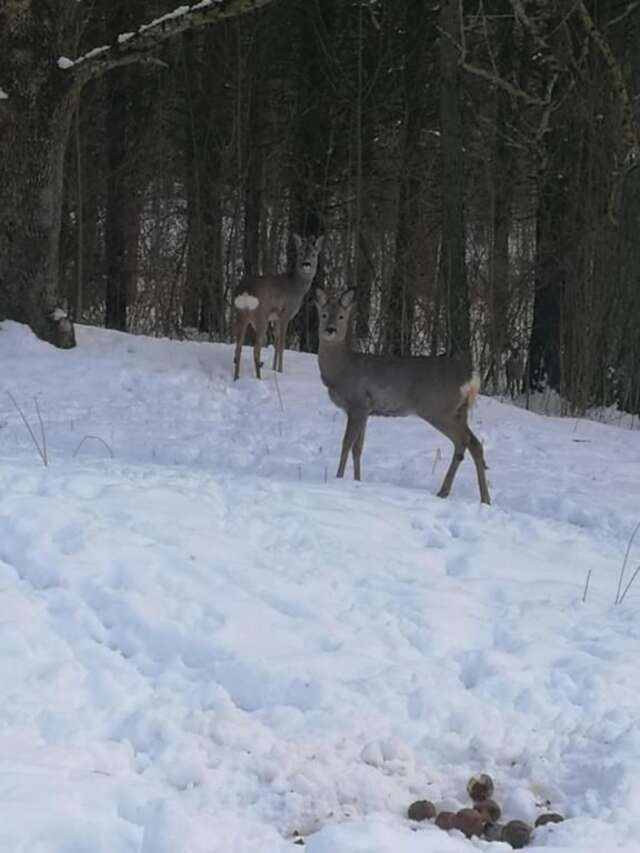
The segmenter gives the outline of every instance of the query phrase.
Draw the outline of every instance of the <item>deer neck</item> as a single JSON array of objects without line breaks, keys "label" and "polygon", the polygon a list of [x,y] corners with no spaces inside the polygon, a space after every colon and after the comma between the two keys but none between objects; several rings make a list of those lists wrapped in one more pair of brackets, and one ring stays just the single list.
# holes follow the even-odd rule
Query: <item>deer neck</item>
[{"label": "deer neck", "polygon": [[351,346],[350,335],[345,340],[337,342],[329,342],[321,339],[319,345],[319,366],[322,379],[325,385],[329,387],[333,387],[337,385],[344,373],[345,368],[351,356]]},{"label": "deer neck", "polygon": [[315,270],[311,271],[307,273],[300,270],[296,267],[291,275],[291,278],[294,286],[299,292],[303,297],[309,289],[315,275]]}]

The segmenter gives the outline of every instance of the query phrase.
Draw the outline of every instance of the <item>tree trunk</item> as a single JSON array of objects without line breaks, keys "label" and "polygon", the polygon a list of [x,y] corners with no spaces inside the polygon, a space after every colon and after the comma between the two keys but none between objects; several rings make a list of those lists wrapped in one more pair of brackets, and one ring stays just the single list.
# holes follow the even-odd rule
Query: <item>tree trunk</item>
[{"label": "tree trunk", "polygon": [[432,11],[423,0],[410,0],[406,4],[403,41],[404,53],[403,97],[405,114],[399,182],[399,193],[395,240],[395,256],[389,289],[385,322],[386,350],[398,355],[411,353],[417,286],[416,271],[418,267],[419,244],[424,237],[419,232],[419,207],[424,191],[425,153],[422,136],[429,124],[429,84],[428,53],[423,46],[433,35],[434,24]]},{"label": "tree trunk", "polygon": [[127,309],[129,285],[128,278],[127,239],[127,226],[130,215],[131,194],[126,172],[127,150],[127,112],[128,70],[118,68],[107,77],[108,106],[107,115],[107,155],[108,165],[105,245],[106,255],[106,302],[105,327],[122,331],[127,331]]},{"label": "tree trunk", "polygon": [[57,346],[67,348],[75,346],[73,326],[58,302],[58,260],[61,219],[63,171],[66,144],[77,95],[70,78],[51,61],[52,46],[48,42],[55,37],[34,12],[29,10],[13,23],[0,17],[0,79],[9,98],[0,101],[0,312],[3,317],[29,324],[36,335]]},{"label": "tree trunk", "polygon": [[559,389],[561,379],[561,317],[565,280],[565,248],[563,244],[564,212],[566,205],[563,201],[563,195],[567,192],[564,181],[556,180],[553,187],[541,186],[536,223],[536,247],[535,288],[533,321],[529,355],[529,380],[533,390],[541,390],[546,382],[551,388]]},{"label": "tree trunk", "polygon": [[244,192],[244,229],[243,258],[244,274],[249,275],[259,275],[259,251],[263,186],[263,159],[262,140],[264,123],[262,119],[260,83],[257,74],[252,81],[250,97],[248,125],[249,131],[249,144],[246,151],[246,168]]},{"label": "tree trunk", "polygon": [[470,333],[469,300],[466,275],[464,209],[465,169],[463,149],[462,95],[459,68],[459,43],[461,35],[460,5],[459,0],[442,0],[440,7],[441,34],[440,39],[441,96],[440,103],[442,167],[442,249],[441,268],[442,282],[447,308],[449,340],[448,351],[450,355],[466,355],[470,353]]},{"label": "tree trunk", "polygon": [[202,35],[187,33],[184,38],[187,107],[189,120],[186,147],[188,240],[187,277],[183,305],[183,325],[198,328],[200,332],[223,335],[225,323],[223,302],[222,259],[221,151],[219,137],[215,129],[223,110],[224,88],[220,81],[224,79],[222,69],[211,61],[214,56],[222,64],[224,57],[225,33],[222,27]]},{"label": "tree trunk", "polygon": [[[495,114],[493,123],[487,189],[490,202],[491,230],[491,241],[489,263],[490,340],[490,371],[492,375],[494,394],[500,389],[502,355],[506,347],[515,342],[509,339],[508,316],[509,284],[509,238],[511,222],[513,167],[513,155],[505,136],[505,129],[511,125],[510,102],[505,92],[497,87],[494,93]],[[513,20],[509,14],[511,8],[509,0],[500,0],[489,8],[499,16],[497,26],[498,48],[496,56],[496,68],[501,77],[506,78],[513,65],[512,56],[514,42],[513,31]]]}]

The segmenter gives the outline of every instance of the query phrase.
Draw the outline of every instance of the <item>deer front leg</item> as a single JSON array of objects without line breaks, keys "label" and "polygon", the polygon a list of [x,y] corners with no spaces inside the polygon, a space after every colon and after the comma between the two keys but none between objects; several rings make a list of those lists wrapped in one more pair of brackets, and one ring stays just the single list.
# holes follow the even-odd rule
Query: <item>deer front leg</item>
[{"label": "deer front leg", "polygon": [[361,480],[361,471],[360,462],[365,439],[366,427],[366,419],[365,417],[361,430],[353,444],[352,452],[354,471],[354,478],[357,482]]},{"label": "deer front leg", "polygon": [[[349,454],[358,438],[362,433],[362,441],[364,441],[364,427],[366,423],[366,412],[357,411],[348,413],[347,425],[343,439],[340,460],[337,475],[338,478],[343,478]],[[358,459],[357,479],[359,479],[359,454]],[[355,464],[355,455],[354,458],[354,478],[356,473]],[[359,448],[361,453],[362,447]]]},{"label": "deer front leg", "polygon": [[285,310],[279,319],[278,334],[276,346],[277,368],[278,372],[283,372],[283,355],[285,346],[288,323],[288,316]]}]

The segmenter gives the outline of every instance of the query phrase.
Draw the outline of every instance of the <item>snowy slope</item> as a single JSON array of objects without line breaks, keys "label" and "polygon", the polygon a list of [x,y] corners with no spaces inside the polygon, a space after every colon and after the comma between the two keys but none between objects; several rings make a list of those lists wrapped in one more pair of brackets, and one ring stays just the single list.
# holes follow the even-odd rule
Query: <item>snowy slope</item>
[{"label": "snowy slope", "polygon": [[[472,427],[484,441],[494,505],[480,506],[472,461],[465,460],[447,502],[434,497],[451,455],[446,440],[415,419],[372,421],[363,457],[364,482],[333,480],[344,420],[325,396],[313,357],[288,352],[278,387],[270,370],[261,384],[252,378],[247,350],[240,382],[232,384],[230,346],[159,341],[80,327],[78,349],[61,353],[36,340],[21,326],[5,322],[0,333],[2,388],[11,392],[38,433],[33,401],[37,394],[47,437],[49,465],[45,470],[7,393],[0,400],[0,852],[33,853],[282,853],[301,832],[309,853],[405,853],[508,849],[406,821],[407,804],[423,796],[448,806],[466,805],[465,783],[471,772],[490,771],[506,816],[534,820],[546,801],[571,820],[537,831],[534,846],[550,851],[640,851],[640,580],[614,608],[619,569],[640,511],[640,434],[597,423],[545,418],[481,397]],[[640,561],[640,540],[632,548],[627,577]],[[581,602],[587,570],[593,570],[587,602]]]}]

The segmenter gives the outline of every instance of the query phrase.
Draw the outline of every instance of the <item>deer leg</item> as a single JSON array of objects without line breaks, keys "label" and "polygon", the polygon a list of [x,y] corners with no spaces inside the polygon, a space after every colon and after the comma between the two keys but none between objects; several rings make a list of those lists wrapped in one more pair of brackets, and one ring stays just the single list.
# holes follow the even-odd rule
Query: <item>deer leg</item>
[{"label": "deer leg", "polygon": [[360,432],[353,443],[352,449],[352,453],[354,472],[354,479],[359,482],[361,478],[361,471],[360,462],[365,439],[366,425],[366,417],[365,419]]},{"label": "deer leg", "polygon": [[257,378],[261,380],[261,368],[263,364],[261,360],[261,349],[265,332],[265,328],[263,324],[254,324],[255,331],[254,352],[254,364]]},{"label": "deer leg", "polygon": [[274,354],[273,359],[272,368],[275,372],[277,370],[278,362],[278,352],[279,340],[280,332],[279,321],[275,321],[272,325],[273,339]]},{"label": "deer leg", "polygon": [[238,319],[235,332],[236,344],[234,356],[234,382],[239,378],[240,363],[242,348],[247,328],[249,324],[249,320],[241,315]]},{"label": "deer leg", "polygon": [[445,498],[449,495],[458,468],[464,457],[465,447],[463,443],[452,439],[454,446],[454,451],[451,462],[440,489],[437,494],[438,497]]},{"label": "deer leg", "polygon": [[277,349],[278,365],[277,370],[282,373],[283,371],[283,355],[286,341],[286,337],[288,322],[288,317],[285,311],[279,319],[279,333],[277,343]]},{"label": "deer leg", "polygon": [[[347,425],[344,434],[340,459],[337,475],[338,478],[343,478],[349,453],[352,449],[358,437],[362,434],[362,440],[364,441],[363,429],[366,422],[366,414],[359,412],[350,412],[348,415]],[[359,474],[359,465],[358,467],[358,476]]]},{"label": "deer leg", "polygon": [[476,468],[477,476],[481,499],[481,503],[490,504],[491,502],[485,472],[487,467],[484,458],[482,445],[473,432],[467,426],[468,440],[468,446]]}]

